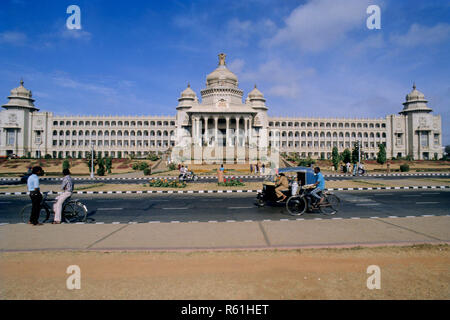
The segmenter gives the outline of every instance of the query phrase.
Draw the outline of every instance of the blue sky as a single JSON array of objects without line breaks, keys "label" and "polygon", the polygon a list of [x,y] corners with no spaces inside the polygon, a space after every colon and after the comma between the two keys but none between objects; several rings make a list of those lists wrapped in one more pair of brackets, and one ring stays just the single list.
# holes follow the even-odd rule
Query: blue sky
[{"label": "blue sky", "polygon": [[[265,96],[271,116],[333,117],[342,118],[378,118],[401,111],[406,94],[410,92],[413,80],[425,95],[434,111],[442,116],[444,144],[450,144],[450,60],[450,1],[309,0],[303,1],[279,0],[178,1],[38,0],[0,0],[0,91],[2,102],[23,77],[27,88],[32,90],[38,108],[58,114],[127,115],[175,115],[178,96],[189,82],[198,95],[205,86],[206,75],[216,68],[219,52],[226,52],[228,68],[236,73],[246,96],[256,83]],[[381,30],[369,30],[366,26],[366,8],[370,3],[381,7]],[[81,30],[66,29],[67,6],[77,4],[81,10]]]}]

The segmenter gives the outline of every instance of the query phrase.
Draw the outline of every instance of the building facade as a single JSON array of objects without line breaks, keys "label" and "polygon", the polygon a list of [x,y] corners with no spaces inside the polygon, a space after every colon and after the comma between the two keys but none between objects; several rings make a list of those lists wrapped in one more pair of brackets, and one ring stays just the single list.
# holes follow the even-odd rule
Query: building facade
[{"label": "building facade", "polygon": [[303,158],[330,158],[333,146],[341,152],[347,148],[352,149],[356,141],[360,143],[363,155],[367,158],[376,158],[379,143],[385,145],[388,158],[411,156],[416,159],[442,158],[442,132],[441,117],[433,114],[423,94],[413,86],[413,90],[408,94],[400,112],[377,119],[278,118],[268,117],[265,96],[255,87],[244,100],[244,92],[238,86],[238,77],[226,67],[225,54],[219,54],[219,66],[206,77],[206,88],[200,91],[201,100],[189,86],[180,94],[175,116],[57,116],[50,112],[40,112],[34,104],[31,91],[26,89],[22,80],[20,86],[12,90],[7,102],[0,113],[0,156],[12,155],[38,157],[49,155],[54,158],[84,157],[93,149],[104,156],[121,157],[133,156],[142,157],[151,152],[181,150],[192,158],[195,150],[201,150],[202,157],[219,162],[226,158],[235,160],[239,157],[235,150],[240,148],[244,150],[244,160],[256,160],[248,155],[253,149],[264,150],[277,147],[280,152],[296,152]]}]

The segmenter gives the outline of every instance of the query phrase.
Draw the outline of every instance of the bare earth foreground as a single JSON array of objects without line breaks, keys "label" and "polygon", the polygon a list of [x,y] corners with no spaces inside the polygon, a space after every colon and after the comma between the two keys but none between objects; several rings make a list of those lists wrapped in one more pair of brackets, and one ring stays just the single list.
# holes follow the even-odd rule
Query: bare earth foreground
[{"label": "bare earth foreground", "polygon": [[[216,299],[425,299],[450,299],[450,253],[448,245],[418,245],[420,246],[340,249],[313,249],[291,250],[163,252],[100,252],[62,251],[6,252],[0,253],[0,299]],[[68,265],[78,265],[81,270],[81,290],[68,290],[66,286]],[[369,290],[366,285],[369,275],[366,268],[371,265],[378,265],[381,270],[381,289]]]}]

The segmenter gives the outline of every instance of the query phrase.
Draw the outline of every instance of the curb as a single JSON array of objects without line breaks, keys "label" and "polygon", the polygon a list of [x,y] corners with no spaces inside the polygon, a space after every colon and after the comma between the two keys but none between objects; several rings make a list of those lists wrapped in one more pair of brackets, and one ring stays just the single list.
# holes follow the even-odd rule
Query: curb
[{"label": "curb", "polygon": [[[257,193],[263,190],[140,190],[138,191],[77,191],[72,194],[192,194],[215,193]],[[431,189],[450,189],[450,184],[445,186],[418,186],[396,187],[372,187],[350,188],[334,188],[324,189],[327,191],[359,191],[382,190],[398,190]],[[0,196],[19,195],[28,195],[30,192],[0,192]],[[61,194],[62,192],[49,191],[48,194]]]},{"label": "curb", "polygon": [[[445,173],[402,173],[380,174],[370,174],[357,177],[375,177],[398,176],[450,176],[450,172]],[[163,179],[174,180],[179,178],[176,176],[155,176],[153,177],[134,177],[126,178],[122,177],[118,178],[104,178],[96,177],[95,180],[107,181],[116,180],[146,180]],[[242,178],[251,179],[259,179],[269,175],[242,175],[236,176],[231,175],[223,177],[227,179],[232,178],[238,179]],[[352,177],[352,175],[340,174],[327,174],[323,177]],[[41,181],[61,181],[63,178],[40,178]],[[20,181],[21,178],[14,177],[16,178],[0,178],[0,181]],[[217,175],[212,175],[210,176],[198,176],[199,179],[217,179]],[[89,177],[83,178],[73,178],[75,181],[80,180],[89,180]]]}]

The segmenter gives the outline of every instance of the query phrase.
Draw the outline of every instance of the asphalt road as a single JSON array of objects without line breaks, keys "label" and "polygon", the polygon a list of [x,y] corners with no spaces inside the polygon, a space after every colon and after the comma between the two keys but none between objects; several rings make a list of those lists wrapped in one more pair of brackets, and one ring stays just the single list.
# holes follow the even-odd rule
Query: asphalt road
[{"label": "asphalt road", "polygon": [[[354,191],[334,192],[341,198],[341,206],[339,212],[332,216],[326,216],[319,213],[307,213],[300,217],[290,216],[282,205],[259,208],[254,205],[256,194],[212,194],[166,195],[162,194],[122,195],[76,195],[87,207],[89,211],[88,218],[88,223],[112,223],[187,222],[218,222],[247,221],[311,219],[350,219],[379,217],[383,218],[396,216],[401,217],[437,215],[450,215],[450,191],[444,190],[381,190],[379,191]],[[22,207],[30,202],[29,196],[1,196],[0,201],[0,223],[22,223],[19,214]]]},{"label": "asphalt road", "polygon": [[[350,175],[346,176],[329,176],[325,175],[326,181],[340,180],[338,181],[347,180],[352,180],[369,179],[375,181],[386,179],[398,180],[415,178],[425,178],[430,177],[438,179],[441,178],[450,178],[450,173],[440,174],[441,175],[426,174],[406,176],[392,176],[384,177],[367,175],[354,177]],[[96,184],[100,183],[109,184],[134,184],[145,183],[152,178],[151,177],[141,178],[124,178],[120,179],[96,178],[92,179],[88,178],[75,178],[75,184]],[[62,178],[53,179],[41,178],[40,183],[44,185],[60,185]],[[197,181],[187,181],[190,183],[198,183],[217,182],[217,177],[213,176],[209,178],[202,178]],[[249,182],[254,182],[263,181],[265,177],[257,176],[250,176],[252,177],[237,178]],[[7,180],[0,180],[0,185],[22,185],[21,181]]]}]

